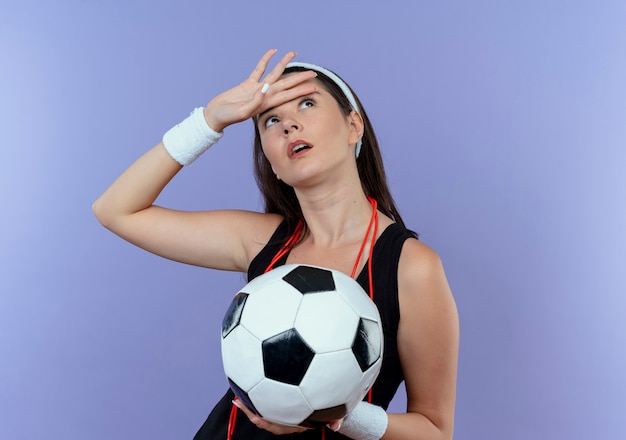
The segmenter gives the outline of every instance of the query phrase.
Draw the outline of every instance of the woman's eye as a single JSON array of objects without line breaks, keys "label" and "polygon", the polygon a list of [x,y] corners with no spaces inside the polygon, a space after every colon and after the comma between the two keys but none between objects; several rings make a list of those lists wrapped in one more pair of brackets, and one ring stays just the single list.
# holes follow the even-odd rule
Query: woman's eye
[{"label": "woman's eye", "polygon": [[278,118],[276,117],[269,117],[265,122],[265,128],[268,128],[273,125],[279,122]]},{"label": "woman's eye", "polygon": [[307,99],[301,102],[300,107],[301,109],[313,107],[314,105],[314,101],[310,99]]}]

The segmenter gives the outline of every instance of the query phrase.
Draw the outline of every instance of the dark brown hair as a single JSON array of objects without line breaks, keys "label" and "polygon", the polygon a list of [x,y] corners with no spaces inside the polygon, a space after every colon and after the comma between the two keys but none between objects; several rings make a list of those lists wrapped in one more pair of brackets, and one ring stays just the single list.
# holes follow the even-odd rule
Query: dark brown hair
[{"label": "dark brown hair", "polygon": [[[389,190],[381,154],[374,130],[364,109],[356,94],[352,92],[360,109],[359,113],[363,119],[364,127],[361,151],[357,159],[357,167],[362,187],[366,195],[376,200],[380,211],[401,225],[405,226]],[[289,236],[293,232],[299,220],[303,217],[301,209],[295,193],[292,187],[277,179],[269,162],[263,152],[257,123],[255,117],[254,122],[255,135],[254,142],[254,169],[256,181],[264,200],[265,213],[277,213],[284,217],[288,224]],[[317,72],[316,78],[338,103],[342,112],[347,116],[351,113],[352,108],[347,98],[337,84],[321,72]],[[293,67],[286,68],[284,74],[308,70],[302,67]],[[301,237],[305,237],[306,225]]]}]

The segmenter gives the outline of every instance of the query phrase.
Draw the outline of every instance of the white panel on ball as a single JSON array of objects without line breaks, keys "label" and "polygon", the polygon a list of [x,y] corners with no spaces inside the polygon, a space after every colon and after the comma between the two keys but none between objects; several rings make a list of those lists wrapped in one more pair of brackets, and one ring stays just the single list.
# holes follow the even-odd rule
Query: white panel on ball
[{"label": "white panel on ball", "polygon": [[294,326],[315,352],[321,353],[345,349],[351,346],[358,323],[359,317],[354,310],[336,291],[305,294],[296,318]]},{"label": "white panel on ball", "polygon": [[[364,373],[358,387],[363,393],[363,395],[371,388],[375,381],[379,373],[382,363],[382,358],[380,358],[371,368]],[[348,411],[351,411],[358,402],[350,402],[354,405],[348,407]]]},{"label": "white panel on ball", "polygon": [[254,401],[257,409],[263,416],[267,420],[278,423],[290,425],[297,425],[307,418],[314,411],[311,407],[300,390],[299,387],[274,381],[270,379],[264,379],[248,393],[251,400]]},{"label": "white panel on ball", "polygon": [[302,295],[289,285],[281,282],[274,282],[264,289],[255,291],[249,297],[245,308],[242,314],[241,322],[249,331],[262,340],[281,332],[292,327],[295,319],[296,313],[302,299]]},{"label": "white panel on ball", "polygon": [[225,371],[228,371],[231,377],[236,378],[236,384],[245,391],[249,390],[264,378],[264,370],[262,360],[261,342],[246,329],[242,326],[238,326],[227,336],[228,344],[222,344],[222,356]]},{"label": "white panel on ball", "polygon": [[[380,321],[379,311],[368,295],[364,290],[359,291],[351,287],[354,280],[346,276],[345,277],[337,276],[335,277],[336,291],[347,300],[348,303],[355,309],[356,313],[363,317],[376,321]],[[378,294],[384,294],[382,292]]]},{"label": "white panel on ball", "polygon": [[365,393],[361,391],[360,383],[363,375],[359,366],[355,359],[351,349],[341,351],[321,354],[316,355],[300,385],[301,390],[313,408],[320,409],[342,404],[352,401],[358,402],[364,397]]}]

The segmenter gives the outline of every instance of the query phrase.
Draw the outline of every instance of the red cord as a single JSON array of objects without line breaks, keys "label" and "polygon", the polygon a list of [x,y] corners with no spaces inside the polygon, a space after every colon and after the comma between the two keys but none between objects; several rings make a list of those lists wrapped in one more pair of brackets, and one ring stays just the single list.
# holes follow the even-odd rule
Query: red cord
[{"label": "red cord", "polygon": [[[373,271],[372,270],[373,250],[378,230],[378,221],[377,204],[376,200],[368,197],[372,205],[373,211],[372,218],[374,221],[374,230],[370,245],[368,263],[368,271],[369,295],[371,300],[374,301]],[[372,404],[372,387],[368,391],[368,403]],[[368,235],[369,233],[369,226],[368,228]],[[371,226],[371,220],[370,223]]]},{"label": "red cord", "polygon": [[296,243],[300,236],[303,228],[303,223],[301,219],[297,224],[293,233],[277,254],[274,257],[269,264],[264,273],[266,273],[272,270],[277,261],[285,255],[289,251],[290,251],[294,244]]},{"label": "red cord", "polygon": [[[227,440],[231,440],[233,435],[236,423],[237,415],[237,406],[233,403],[230,414],[229,419],[227,435]],[[236,396],[234,400],[237,400]]]},{"label": "red cord", "polygon": [[[377,202],[373,198],[367,197],[373,209],[372,213],[368,227],[357,256],[351,275],[352,278],[355,278],[357,269],[362,256],[363,251],[367,242],[373,224],[376,225],[372,239],[370,248],[369,252],[371,260],[372,251],[377,232],[378,217],[377,212]],[[370,292],[370,297],[372,296]]]}]

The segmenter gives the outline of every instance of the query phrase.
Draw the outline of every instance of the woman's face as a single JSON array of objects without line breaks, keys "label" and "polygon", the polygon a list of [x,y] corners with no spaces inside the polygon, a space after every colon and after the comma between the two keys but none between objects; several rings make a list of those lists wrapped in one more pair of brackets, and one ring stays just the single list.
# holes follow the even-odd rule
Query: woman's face
[{"label": "woman's face", "polygon": [[354,145],[358,140],[362,131],[362,120],[355,111],[346,117],[333,97],[316,79],[310,79],[318,86],[317,91],[268,110],[259,115],[257,122],[260,138],[264,153],[278,177],[291,186],[313,183],[321,178],[327,178],[329,173],[333,173],[355,160]]}]

